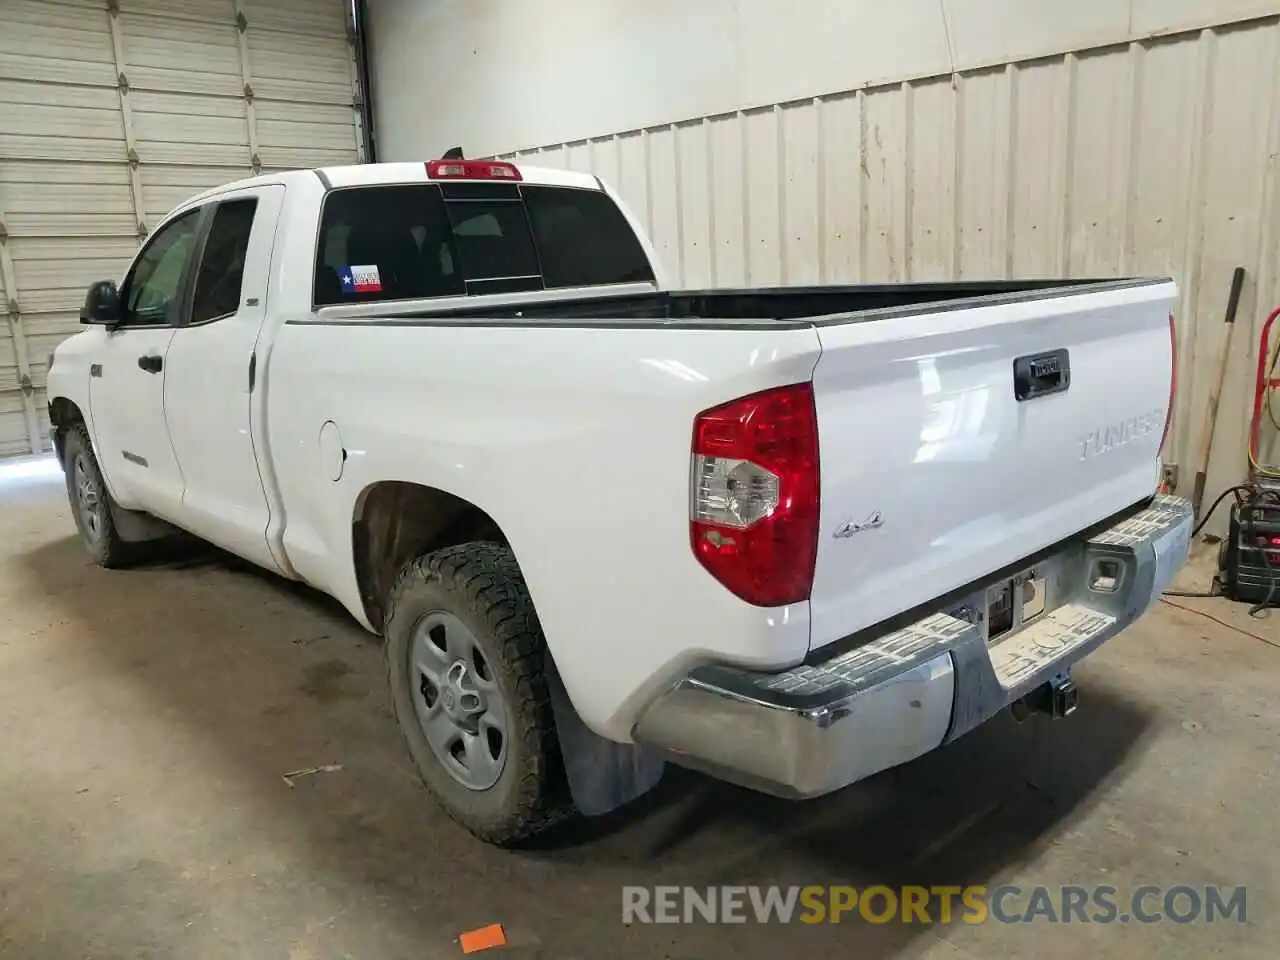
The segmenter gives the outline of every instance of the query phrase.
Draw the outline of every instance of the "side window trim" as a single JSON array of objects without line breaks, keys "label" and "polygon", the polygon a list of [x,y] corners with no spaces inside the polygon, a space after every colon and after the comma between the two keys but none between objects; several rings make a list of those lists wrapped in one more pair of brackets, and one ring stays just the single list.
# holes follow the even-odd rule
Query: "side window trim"
[{"label": "side window trim", "polygon": [[203,219],[193,246],[194,255],[185,267],[188,272],[182,290],[183,304],[177,327],[196,327],[218,322],[236,314],[236,310],[197,322],[193,321],[194,311],[194,302],[200,267],[203,261],[204,252],[215,221],[218,209],[224,204],[247,200],[255,202],[255,216],[254,225],[256,225],[257,205],[261,202],[261,198],[256,192],[219,195],[216,199],[209,201],[203,208]]},{"label": "side window trim", "polygon": [[185,209],[165,220],[139,249],[129,266],[120,290],[121,303],[128,303],[130,285],[138,267],[146,253],[167,228],[193,214],[196,218],[195,239],[184,261],[176,299],[179,304],[178,318],[172,323],[133,323],[126,315],[117,329],[162,329],[183,326],[189,314],[191,289],[193,285],[197,251],[203,248],[203,240],[209,225],[209,204]]}]

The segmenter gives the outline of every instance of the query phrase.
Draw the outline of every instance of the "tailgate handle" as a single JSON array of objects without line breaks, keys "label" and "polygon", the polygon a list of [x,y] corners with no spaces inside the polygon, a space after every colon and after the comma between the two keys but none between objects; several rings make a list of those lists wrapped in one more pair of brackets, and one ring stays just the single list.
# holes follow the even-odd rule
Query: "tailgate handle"
[{"label": "tailgate handle", "polygon": [[1065,391],[1070,387],[1070,367],[1068,350],[1064,348],[1046,353],[1015,358],[1013,366],[1015,396],[1018,402]]}]

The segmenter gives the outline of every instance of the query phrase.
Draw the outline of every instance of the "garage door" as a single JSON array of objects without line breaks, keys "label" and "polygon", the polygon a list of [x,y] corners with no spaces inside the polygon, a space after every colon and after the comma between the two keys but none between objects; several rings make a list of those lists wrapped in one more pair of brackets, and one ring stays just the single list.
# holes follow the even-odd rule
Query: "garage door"
[{"label": "garage door", "polygon": [[358,161],[360,146],[357,75],[344,0],[2,0],[0,15],[0,318],[0,458],[49,448],[44,384],[48,357],[57,343],[78,330],[78,312],[86,288],[93,280],[119,277],[143,236],[166,211],[196,192],[257,172]]}]

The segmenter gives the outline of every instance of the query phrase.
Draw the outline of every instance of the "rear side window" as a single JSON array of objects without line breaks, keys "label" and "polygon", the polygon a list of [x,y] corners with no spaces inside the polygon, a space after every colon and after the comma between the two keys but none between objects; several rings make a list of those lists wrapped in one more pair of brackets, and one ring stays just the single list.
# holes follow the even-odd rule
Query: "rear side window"
[{"label": "rear side window", "polygon": [[257,202],[257,199],[248,198],[221,203],[216,210],[202,254],[197,276],[191,322],[200,323],[235,314],[239,305],[244,269]]},{"label": "rear side window", "polygon": [[435,184],[351,188],[330,192],[323,205],[314,293],[316,306],[646,281],[655,279],[642,247],[615,203],[603,192],[568,188],[499,184]]}]

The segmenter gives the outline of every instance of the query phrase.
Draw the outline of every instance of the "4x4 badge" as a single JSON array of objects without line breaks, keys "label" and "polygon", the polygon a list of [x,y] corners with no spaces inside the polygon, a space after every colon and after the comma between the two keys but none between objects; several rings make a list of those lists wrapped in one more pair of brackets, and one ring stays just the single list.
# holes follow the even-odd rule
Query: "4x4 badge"
[{"label": "4x4 badge", "polygon": [[876,510],[861,522],[846,521],[839,526],[832,535],[836,538],[847,538],[865,531],[882,527],[883,523],[880,511]]}]

